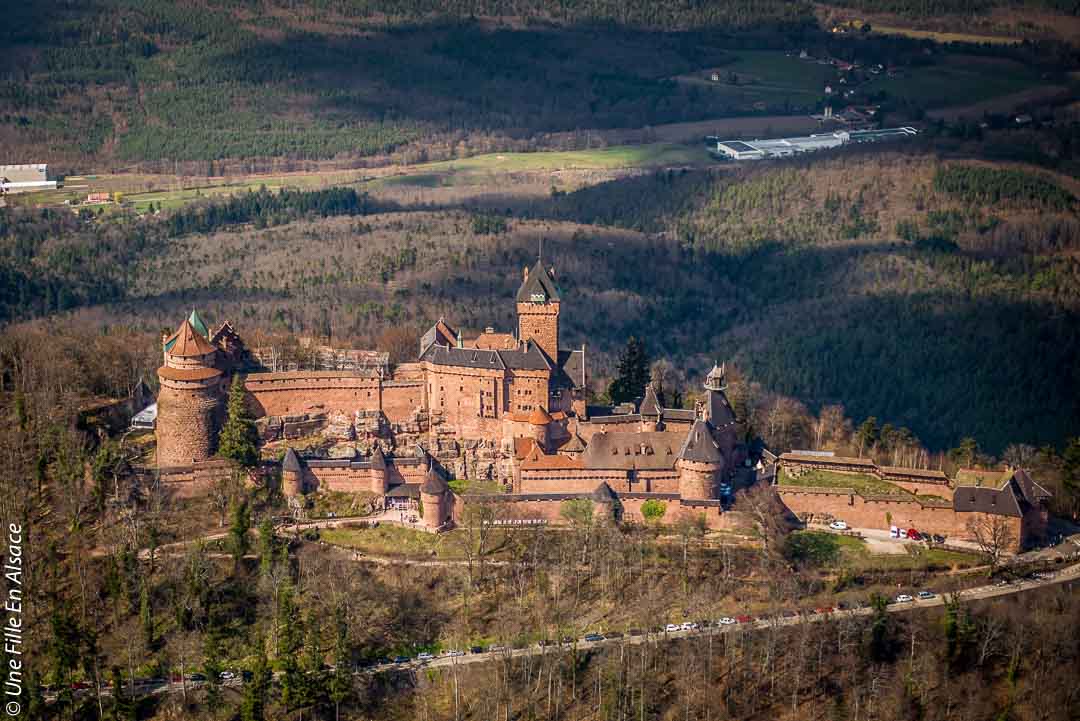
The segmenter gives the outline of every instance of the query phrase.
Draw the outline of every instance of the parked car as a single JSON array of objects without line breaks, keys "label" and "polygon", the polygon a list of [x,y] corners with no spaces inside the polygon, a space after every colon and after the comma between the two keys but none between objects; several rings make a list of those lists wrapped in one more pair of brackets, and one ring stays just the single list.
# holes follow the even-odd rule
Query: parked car
[{"label": "parked car", "polygon": [[394,657],[392,663],[399,664],[410,663],[411,659],[406,656],[400,655]]},{"label": "parked car", "polygon": [[237,678],[237,674],[235,672],[228,670],[220,672],[219,676],[220,680],[225,681],[229,681]]},{"label": "parked car", "polygon": [[928,591],[920,591],[917,595],[918,599],[923,600],[934,599],[937,595],[932,592]]},{"label": "parked car", "polygon": [[447,657],[457,657],[464,656],[465,652],[456,649],[454,650],[450,650],[446,651],[443,655]]},{"label": "parked car", "polygon": [[501,652],[505,651],[505,647],[502,645],[493,645],[488,647],[487,651],[491,653]]},{"label": "parked car", "polygon": [[664,632],[675,632],[680,630],[680,626],[678,624],[670,623],[664,627]]},{"label": "parked car", "polygon": [[834,612],[834,608],[830,606],[822,606],[815,608],[815,612],[819,614],[829,614]]},{"label": "parked car", "polygon": [[840,520],[836,520],[829,524],[829,528],[835,530],[843,531],[844,530],[848,530],[848,526],[845,521]]},{"label": "parked car", "polygon": [[894,599],[896,603],[906,603],[911,602],[914,600],[912,596],[907,594],[900,594]]},{"label": "parked car", "polygon": [[618,639],[623,637],[623,633],[615,631],[604,634],[604,639]]},{"label": "parked car", "polygon": [[541,648],[554,645],[557,645],[557,642],[549,639],[542,639],[537,643]]},{"label": "parked car", "polygon": [[687,631],[694,631],[698,629],[698,624],[694,622],[685,622],[679,625],[680,630]]},{"label": "parked car", "polygon": [[631,636],[640,636],[644,635],[644,631],[640,629],[630,629],[627,633]]},{"label": "parked car", "polygon": [[604,638],[601,634],[595,633],[591,633],[584,636],[583,640],[587,642],[595,642],[604,640]]},{"label": "parked car", "polygon": [[434,657],[431,653],[427,652],[422,652],[416,655],[416,660],[419,661],[424,662],[432,660]]},{"label": "parked car", "polygon": [[942,535],[938,534],[934,534],[932,537],[933,542],[938,544],[942,544],[946,542],[946,537]]},{"label": "parked car", "polygon": [[718,620],[719,625],[733,625],[738,623],[736,619],[731,617],[723,617]]},{"label": "parked car", "polygon": [[900,529],[896,526],[890,526],[890,537],[894,539],[901,538],[901,533]]},{"label": "parked car", "polygon": [[798,613],[795,611],[789,609],[782,612],[781,616],[785,618],[793,618],[798,617]]},{"label": "parked car", "polygon": [[754,619],[752,616],[743,614],[745,615],[740,615],[736,617],[736,620],[739,624],[752,622]]},{"label": "parked car", "polygon": [[906,533],[906,537],[911,540],[920,540],[921,536],[917,530],[913,528],[909,528]]}]

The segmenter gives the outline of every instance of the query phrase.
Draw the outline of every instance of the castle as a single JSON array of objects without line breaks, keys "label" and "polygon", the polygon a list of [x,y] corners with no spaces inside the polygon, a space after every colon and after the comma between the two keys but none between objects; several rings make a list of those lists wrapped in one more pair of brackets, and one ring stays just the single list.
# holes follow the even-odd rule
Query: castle
[{"label": "castle", "polygon": [[[586,348],[560,348],[561,297],[554,269],[539,261],[524,270],[516,298],[517,332],[496,332],[492,327],[469,339],[441,318],[420,339],[417,361],[398,365],[391,375],[378,368],[245,373],[245,389],[264,441],[296,438],[337,428],[352,445],[334,457],[303,457],[290,448],[281,462],[282,482],[286,494],[298,495],[322,489],[369,493],[380,497],[384,506],[420,506],[426,525],[435,528],[451,525],[469,503],[499,503],[511,517],[523,522],[557,522],[566,500],[584,500],[616,518],[640,519],[642,504],[658,500],[668,521],[686,512],[700,514],[713,527],[722,524],[724,496],[736,468],[744,463],[747,449],[739,441],[738,422],[725,394],[724,367],[712,368],[696,409],[665,408],[652,385],[643,389],[640,402],[616,407],[588,406]],[[223,418],[224,400],[231,375],[251,370],[251,355],[229,323],[212,332],[194,310],[173,334],[163,339],[164,362],[158,372],[157,464],[165,473],[193,468],[212,459]],[[504,483],[506,493],[455,494],[446,482],[454,477],[489,479]]]},{"label": "castle", "polygon": [[[157,462],[163,479],[173,479],[188,492],[221,468],[212,461],[230,377],[240,372],[263,442],[315,440],[332,446],[323,454],[300,454],[288,447],[280,464],[282,488],[292,498],[321,490],[370,494],[378,507],[419,509],[426,527],[440,530],[460,521],[469,505],[496,504],[507,523],[560,523],[570,501],[589,503],[595,513],[617,520],[645,520],[645,505],[665,523],[691,514],[716,529],[729,523],[725,509],[737,471],[749,464],[739,422],[727,398],[723,365],[712,367],[695,409],[665,408],[653,385],[643,388],[639,402],[611,407],[588,406],[586,348],[560,348],[561,297],[554,270],[539,261],[524,273],[515,300],[518,322],[516,333],[496,332],[492,327],[469,339],[441,318],[422,336],[416,362],[399,364],[391,374],[385,364],[354,362],[363,352],[337,353],[350,359],[345,368],[264,372],[229,322],[211,332],[195,310],[163,344],[164,363],[158,370]],[[954,484],[941,471],[879,467],[868,459],[787,453],[773,460],[787,480],[773,485],[786,510],[805,519],[837,518],[862,527],[885,528],[895,524],[970,541],[977,525],[1004,524],[1017,547],[1046,534],[1048,492],[1019,470],[987,487],[959,477]],[[853,487],[816,487],[795,481],[814,470],[850,477]],[[501,483],[505,492],[454,492],[448,482],[457,478]],[[857,480],[870,475],[892,491],[884,494]]]}]

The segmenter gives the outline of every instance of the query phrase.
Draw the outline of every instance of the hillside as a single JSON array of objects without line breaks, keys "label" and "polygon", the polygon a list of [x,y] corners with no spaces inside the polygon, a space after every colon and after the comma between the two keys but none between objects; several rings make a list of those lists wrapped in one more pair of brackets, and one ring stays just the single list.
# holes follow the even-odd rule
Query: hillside
[{"label": "hillside", "polygon": [[[287,170],[314,159],[354,166],[363,159],[407,155],[411,161],[446,158],[479,145],[501,150],[527,139],[551,145],[546,133],[569,133],[576,148],[594,140],[585,130],[633,129],[726,117],[805,117],[828,102],[823,86],[840,79],[834,66],[798,59],[799,50],[809,49],[813,57],[886,64],[897,69],[896,77],[867,78],[849,102],[877,103],[901,117],[918,119],[928,109],[982,102],[1040,88],[1063,90],[1078,59],[1050,45],[943,48],[917,40],[873,35],[841,38],[820,28],[809,4],[759,0],[747,3],[567,3],[554,7],[544,2],[414,3],[166,1],[96,0],[86,3],[52,0],[13,7],[0,31],[0,45],[8,59],[0,73],[0,142],[8,162],[47,162],[59,173],[90,174],[119,169],[212,176],[245,168],[245,160],[273,158]],[[711,70],[721,71],[724,82],[711,80]]]},{"label": "hillside", "polygon": [[[11,211],[7,233],[10,314],[76,308],[83,322],[129,325],[148,332],[171,326],[194,304],[215,320],[230,319],[244,332],[322,332],[328,321],[336,338],[372,346],[388,326],[404,327],[417,336],[441,314],[468,329],[513,327],[511,298],[522,266],[532,261],[541,238],[566,294],[564,343],[589,346],[595,377],[603,377],[629,335],[645,338],[653,355],[670,359],[696,387],[696,374],[717,358],[732,361],[767,388],[818,406],[841,402],[855,420],[871,416],[910,429],[933,449],[947,449],[969,434],[994,453],[1015,442],[1060,444],[1079,429],[1077,246],[1080,235],[1071,181],[1013,166],[939,160],[923,155],[855,153],[723,172],[640,172],[550,195],[541,176],[448,170],[434,185],[428,172],[359,184],[367,197],[344,191],[244,196],[226,205],[193,206],[160,219],[35,218],[33,211]],[[91,281],[80,272],[90,262],[102,270]]]}]

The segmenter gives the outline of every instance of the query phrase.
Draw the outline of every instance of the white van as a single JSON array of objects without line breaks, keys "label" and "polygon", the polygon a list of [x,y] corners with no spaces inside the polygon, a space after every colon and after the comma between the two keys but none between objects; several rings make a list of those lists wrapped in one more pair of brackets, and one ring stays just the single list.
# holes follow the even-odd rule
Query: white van
[{"label": "white van", "polygon": [[890,538],[898,539],[902,537],[901,530],[896,526],[890,526]]}]

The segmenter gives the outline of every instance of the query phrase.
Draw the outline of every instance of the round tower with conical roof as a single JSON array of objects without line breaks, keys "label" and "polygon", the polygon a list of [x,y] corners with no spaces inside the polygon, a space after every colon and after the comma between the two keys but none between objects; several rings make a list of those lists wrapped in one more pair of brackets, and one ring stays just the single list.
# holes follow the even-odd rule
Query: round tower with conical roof
[{"label": "round tower with conical roof", "polygon": [[450,521],[450,505],[451,493],[448,485],[434,465],[430,464],[424,482],[421,486],[420,491],[424,524],[430,528],[439,529]]},{"label": "round tower with conical roof", "polygon": [[389,484],[387,464],[385,456],[379,446],[375,445],[370,457],[370,466],[369,473],[371,492],[381,496],[385,494],[389,488]]},{"label": "round tower with conical roof", "polygon": [[[189,319],[184,320],[175,333],[164,339],[163,348],[164,363],[158,370],[160,389],[157,400],[158,412],[156,424],[157,452],[157,463],[159,467],[183,466],[209,459],[215,451],[216,443],[217,422],[222,402],[222,371],[216,368],[217,350]],[[202,325],[201,319],[193,311],[192,316]]]},{"label": "round tower with conical roof", "polygon": [[725,462],[721,449],[714,439],[709,426],[704,420],[698,419],[692,426],[683,445],[678,453],[675,466],[679,476],[679,493],[682,498],[695,500],[712,499],[717,498],[716,487],[724,472]]},{"label": "round tower with conical roof", "polygon": [[303,468],[297,455],[291,447],[287,449],[282,464],[282,492],[287,497],[296,497],[304,494]]},{"label": "round tower with conical roof", "polygon": [[529,415],[528,420],[531,430],[533,439],[542,450],[547,451],[550,441],[550,425],[553,419],[542,407],[536,406]]}]

